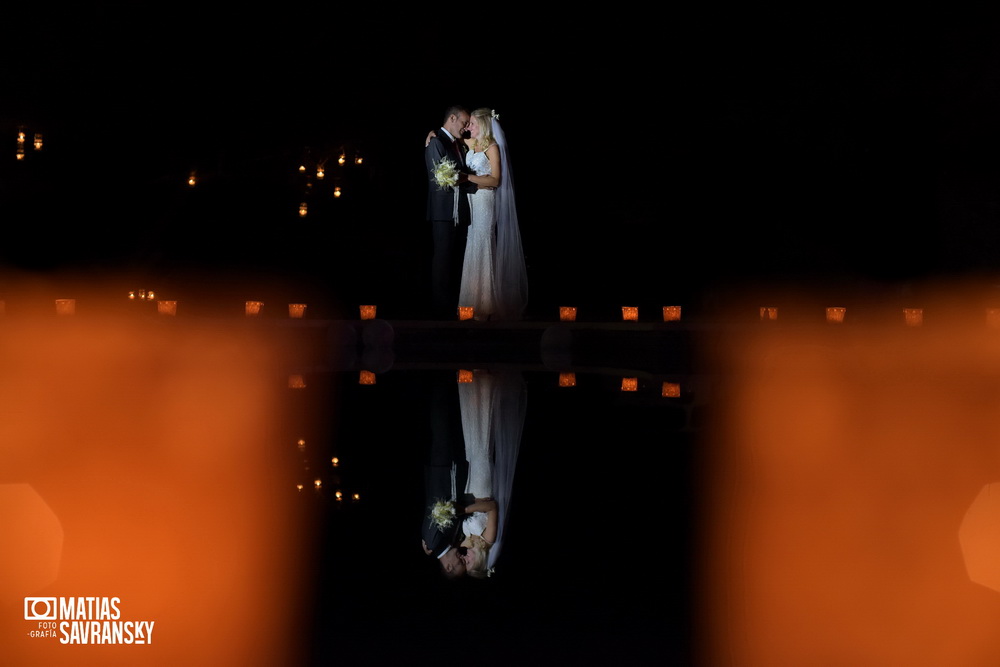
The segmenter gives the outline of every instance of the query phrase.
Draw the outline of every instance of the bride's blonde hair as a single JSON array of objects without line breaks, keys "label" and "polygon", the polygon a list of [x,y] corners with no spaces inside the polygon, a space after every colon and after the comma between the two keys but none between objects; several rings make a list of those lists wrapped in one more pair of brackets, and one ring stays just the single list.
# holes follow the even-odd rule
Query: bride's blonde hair
[{"label": "bride's blonde hair", "polygon": [[466,574],[475,578],[486,578],[488,574],[487,569],[488,551],[492,545],[479,535],[469,535],[467,541],[470,547],[476,547],[474,562],[466,568]]},{"label": "bride's blonde hair", "polygon": [[472,116],[476,118],[480,128],[480,136],[473,141],[473,149],[478,150],[485,149],[496,142],[493,136],[492,127],[492,110],[487,108],[479,108],[472,112]]}]

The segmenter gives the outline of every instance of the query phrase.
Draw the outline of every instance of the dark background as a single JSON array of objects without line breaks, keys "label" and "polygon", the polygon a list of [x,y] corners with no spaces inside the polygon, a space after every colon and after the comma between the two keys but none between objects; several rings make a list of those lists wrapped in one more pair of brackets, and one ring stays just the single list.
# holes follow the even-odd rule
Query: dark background
[{"label": "dark background", "polygon": [[[775,285],[811,288],[841,300],[916,293],[937,280],[961,278],[994,292],[1000,268],[1000,132],[1000,53],[993,24],[983,18],[913,10],[903,16],[674,10],[663,20],[630,6],[592,16],[555,7],[498,17],[488,7],[427,7],[404,16],[386,5],[346,8],[277,5],[220,16],[144,4],[141,14],[100,7],[12,17],[0,83],[0,267],[46,278],[61,289],[84,278],[124,274],[130,288],[150,288],[179,303],[179,314],[239,315],[244,299],[308,302],[310,318],[353,316],[358,303],[377,303],[384,319],[424,318],[430,241],[424,217],[423,137],[451,102],[497,109],[510,143],[531,291],[529,319],[552,320],[559,305],[578,305],[583,320],[612,320],[623,303],[651,310],[680,302],[688,315],[710,317],[727,292]],[[318,658],[336,664],[376,664],[396,636],[401,657],[417,642],[455,646],[453,658],[489,664],[519,654],[490,648],[490,636],[524,636],[538,662],[614,664],[682,664],[690,660],[692,544],[696,530],[693,435],[678,435],[660,409],[608,405],[596,389],[573,404],[535,377],[526,434],[521,508],[570,503],[569,518],[521,509],[503,587],[444,587],[411,559],[397,571],[392,557],[410,520],[385,500],[399,480],[418,482],[419,457],[405,444],[422,427],[417,380],[380,378],[380,396],[403,408],[372,449],[353,427],[330,423],[330,443],[364,462],[358,475],[373,487],[371,504],[352,514],[331,514],[332,528],[318,543],[317,596],[305,613]],[[604,482],[641,467],[622,514],[605,488],[587,502],[594,460],[610,442],[617,446]],[[346,412],[383,421],[382,407],[351,390],[328,389]],[[44,150],[14,161],[16,130],[44,134]],[[296,167],[326,159],[327,178],[310,189]],[[371,525],[389,513],[385,553]],[[385,451],[395,452],[392,473],[376,483]],[[365,157],[363,166],[335,164],[339,152]],[[595,546],[594,525],[621,527]],[[19,306],[8,284],[0,283],[10,314]],[[670,512],[655,508],[668,484]],[[646,444],[620,444],[663,431]],[[196,169],[197,188],[185,183]]]}]

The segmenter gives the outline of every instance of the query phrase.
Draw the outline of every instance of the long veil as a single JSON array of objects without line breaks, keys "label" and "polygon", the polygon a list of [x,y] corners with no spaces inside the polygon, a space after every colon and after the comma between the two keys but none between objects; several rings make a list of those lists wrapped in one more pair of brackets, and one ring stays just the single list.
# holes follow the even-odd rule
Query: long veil
[{"label": "long veil", "polygon": [[527,398],[524,382],[519,372],[501,372],[496,375],[491,408],[492,412],[491,426],[493,443],[493,491],[498,513],[498,530],[496,539],[488,554],[487,568],[493,568],[500,554],[510,511],[514,477],[525,417]]},{"label": "long veil", "polygon": [[492,125],[493,134],[499,148],[501,160],[501,179],[495,195],[496,245],[495,254],[494,297],[497,314],[501,320],[517,320],[522,317],[528,298],[527,275],[517,215],[510,157],[505,135],[498,121],[493,118]]}]

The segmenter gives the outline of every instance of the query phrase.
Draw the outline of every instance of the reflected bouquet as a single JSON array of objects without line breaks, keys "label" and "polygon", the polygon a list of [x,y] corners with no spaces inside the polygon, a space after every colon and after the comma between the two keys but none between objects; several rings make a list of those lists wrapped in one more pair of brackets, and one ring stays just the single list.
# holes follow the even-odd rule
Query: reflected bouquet
[{"label": "reflected bouquet", "polygon": [[454,521],[456,514],[455,505],[450,501],[438,500],[432,508],[430,517],[437,527],[442,530],[451,527]]}]

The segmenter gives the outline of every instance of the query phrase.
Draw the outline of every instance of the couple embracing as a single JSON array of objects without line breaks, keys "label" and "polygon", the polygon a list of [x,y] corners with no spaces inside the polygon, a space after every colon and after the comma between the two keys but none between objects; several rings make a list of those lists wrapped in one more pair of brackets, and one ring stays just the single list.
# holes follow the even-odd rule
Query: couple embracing
[{"label": "couple embracing", "polygon": [[433,306],[437,317],[454,317],[456,306],[472,307],[476,319],[516,320],[522,316],[527,300],[527,277],[518,223],[508,146],[496,114],[490,109],[480,108],[470,114],[462,107],[447,108],[442,127],[429,135],[425,151],[425,162],[429,177],[427,217],[431,223],[433,236],[432,279]]}]

